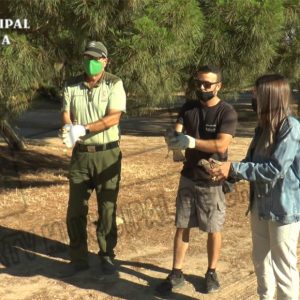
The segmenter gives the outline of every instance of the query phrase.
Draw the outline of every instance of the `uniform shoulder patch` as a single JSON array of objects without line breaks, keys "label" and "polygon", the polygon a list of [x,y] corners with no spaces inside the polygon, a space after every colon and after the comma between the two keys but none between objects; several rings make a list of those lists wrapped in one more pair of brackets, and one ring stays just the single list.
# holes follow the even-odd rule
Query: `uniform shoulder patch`
[{"label": "uniform shoulder patch", "polygon": [[116,83],[121,80],[118,76],[112,74],[107,72],[105,72],[104,77],[104,79],[108,85],[112,85]]},{"label": "uniform shoulder patch", "polygon": [[75,86],[83,82],[84,82],[84,75],[83,74],[73,77],[69,78],[66,82],[66,85],[70,87]]}]

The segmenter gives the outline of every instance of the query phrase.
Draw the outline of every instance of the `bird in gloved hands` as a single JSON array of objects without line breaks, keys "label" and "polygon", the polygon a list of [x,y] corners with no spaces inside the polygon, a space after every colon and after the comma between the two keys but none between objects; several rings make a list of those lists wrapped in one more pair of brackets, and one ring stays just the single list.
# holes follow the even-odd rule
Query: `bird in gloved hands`
[{"label": "bird in gloved hands", "polygon": [[180,162],[185,161],[185,157],[180,149],[171,149],[169,145],[170,144],[170,140],[174,137],[176,137],[179,133],[174,130],[173,128],[170,128],[166,129],[164,137],[165,137],[165,141],[168,147],[168,154],[171,150],[173,154],[173,161],[176,162]]},{"label": "bird in gloved hands", "polygon": [[168,146],[169,146],[169,149],[174,150],[184,150],[188,148],[195,148],[196,146],[196,139],[188,135],[186,135],[182,133],[178,133],[177,135],[170,138]]}]

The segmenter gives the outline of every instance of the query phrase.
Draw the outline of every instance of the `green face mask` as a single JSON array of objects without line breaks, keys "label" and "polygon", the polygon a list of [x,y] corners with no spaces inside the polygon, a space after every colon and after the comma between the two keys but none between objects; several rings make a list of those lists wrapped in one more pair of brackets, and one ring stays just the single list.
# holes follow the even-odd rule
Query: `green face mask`
[{"label": "green face mask", "polygon": [[101,61],[99,61],[92,59],[91,60],[85,59],[84,62],[84,69],[88,76],[95,76],[99,74],[100,74],[103,69],[103,65]]}]

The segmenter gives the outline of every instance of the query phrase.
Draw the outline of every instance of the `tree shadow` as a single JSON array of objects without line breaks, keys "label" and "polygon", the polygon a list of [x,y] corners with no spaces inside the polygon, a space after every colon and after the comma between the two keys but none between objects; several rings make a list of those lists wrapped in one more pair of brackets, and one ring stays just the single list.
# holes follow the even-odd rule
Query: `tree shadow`
[{"label": "tree shadow", "polygon": [[[48,186],[65,184],[65,182],[60,180],[48,180],[45,178],[40,179],[38,173],[39,172],[47,173],[50,173],[54,176],[67,176],[69,160],[68,158],[48,153],[44,154],[33,150],[18,151],[18,152],[12,150],[7,146],[0,146],[0,172],[1,176],[0,181],[1,185],[6,189],[24,189],[30,187],[46,187]],[[34,174],[34,176],[28,180],[21,179],[22,176],[27,174]]]},{"label": "tree shadow", "polygon": [[[0,274],[8,274],[12,276],[25,277],[29,277],[39,275],[49,278],[59,280],[82,289],[92,289],[106,294],[112,296],[124,299],[159,299],[155,294],[154,286],[159,283],[159,280],[140,272],[127,267],[128,266],[135,266],[161,272],[167,273],[168,270],[151,264],[120,260],[116,260],[119,271],[146,281],[148,285],[143,285],[118,276],[111,275],[107,276],[102,273],[98,255],[90,252],[89,257],[90,269],[78,273],[72,277],[62,278],[58,275],[66,265],[65,259],[67,259],[69,247],[65,244],[61,242],[29,232],[8,228],[0,225],[0,262],[3,266],[0,270]],[[167,299],[175,299],[190,300],[194,298],[176,292],[171,294]],[[142,298],[137,298],[136,295],[142,295]]]}]

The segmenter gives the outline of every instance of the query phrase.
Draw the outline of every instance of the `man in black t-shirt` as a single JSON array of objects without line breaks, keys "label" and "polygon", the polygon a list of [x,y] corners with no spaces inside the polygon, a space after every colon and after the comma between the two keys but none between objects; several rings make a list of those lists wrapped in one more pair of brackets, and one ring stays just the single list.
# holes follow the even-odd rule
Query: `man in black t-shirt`
[{"label": "man in black t-shirt", "polygon": [[216,272],[216,267],[219,257],[221,246],[221,231],[225,218],[225,197],[220,183],[214,181],[199,162],[203,159],[213,158],[220,161],[226,161],[228,147],[235,133],[237,122],[237,115],[232,106],[220,99],[217,95],[221,87],[221,71],[213,66],[202,66],[196,70],[190,81],[197,100],[191,100],[185,103],[181,109],[175,127],[176,135],[167,141],[169,148],[174,150],[185,149],[185,160],[181,175],[176,202],[176,232],[174,242],[174,255],[172,272],[157,288],[157,292],[164,293],[180,287],[185,283],[182,271],[184,257],[188,247],[190,228],[197,227],[201,230],[208,233],[207,245],[208,267],[205,277],[207,294],[217,291],[220,286]]}]

